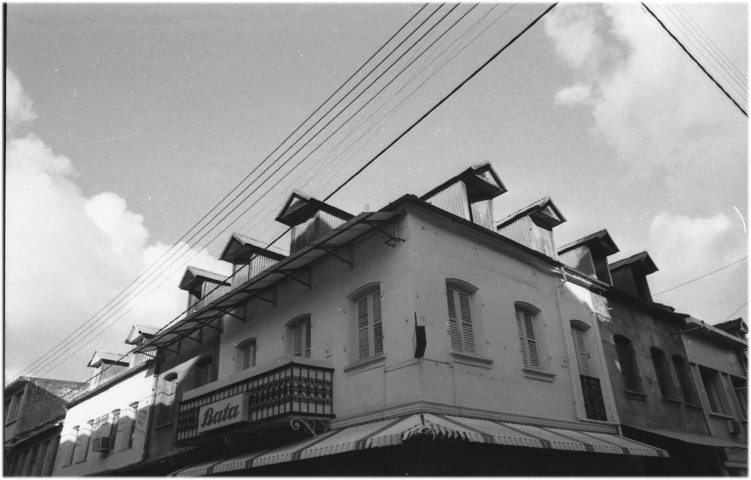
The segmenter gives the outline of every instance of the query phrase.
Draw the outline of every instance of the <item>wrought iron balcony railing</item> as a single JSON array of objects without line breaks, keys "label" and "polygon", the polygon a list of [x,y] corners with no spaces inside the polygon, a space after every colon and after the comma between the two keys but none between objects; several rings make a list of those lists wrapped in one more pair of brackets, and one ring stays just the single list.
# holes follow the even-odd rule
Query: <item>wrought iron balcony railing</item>
[{"label": "wrought iron balcony railing", "polygon": [[[285,416],[333,417],[333,368],[314,366],[293,361],[255,376],[231,384],[179,403],[177,431],[177,442],[185,442],[203,435],[207,423],[212,424],[212,415],[216,416],[214,421],[218,423],[224,422],[236,412],[243,417],[240,425],[245,426]],[[238,410],[232,410],[236,405]]]},{"label": "wrought iron balcony railing", "polygon": [[587,418],[597,420],[607,421],[607,416],[605,408],[599,379],[597,378],[584,375],[580,375],[581,382]]}]

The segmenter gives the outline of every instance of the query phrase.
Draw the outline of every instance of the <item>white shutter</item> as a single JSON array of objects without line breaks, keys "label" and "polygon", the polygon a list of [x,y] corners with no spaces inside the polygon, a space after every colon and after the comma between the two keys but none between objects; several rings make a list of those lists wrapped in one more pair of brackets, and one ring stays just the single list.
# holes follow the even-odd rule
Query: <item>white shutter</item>
[{"label": "white shutter", "polygon": [[309,318],[304,324],[305,330],[305,347],[304,358],[311,358],[311,322]]},{"label": "white shutter", "polygon": [[303,325],[299,324],[294,327],[292,332],[293,336],[293,356],[298,356],[298,357],[302,356],[302,326]]},{"label": "white shutter", "polygon": [[73,463],[78,463],[84,461],[86,457],[88,450],[90,435],[91,433],[88,427],[81,427],[78,433],[75,443],[75,449],[73,459]]},{"label": "white shutter", "polygon": [[572,328],[573,338],[574,336],[574,342],[580,374],[589,376],[591,375],[589,363],[589,355],[587,351],[584,336],[584,331],[579,328]]},{"label": "white shutter", "polygon": [[540,362],[534,328],[533,315],[529,312],[518,308],[516,312],[517,318],[517,323],[519,334],[520,345],[524,367],[540,368]]},{"label": "white shutter", "polygon": [[364,296],[357,300],[358,332],[358,339],[359,359],[363,359],[370,356],[369,328],[368,309],[368,297]]},{"label": "white shutter", "polygon": [[472,326],[472,322],[469,303],[469,295],[464,292],[457,292],[458,294],[460,307],[462,328],[461,333],[462,341],[464,345],[464,351],[471,353],[475,353],[475,347]]},{"label": "white shutter", "polygon": [[118,427],[116,436],[120,439],[119,442],[119,450],[123,450],[129,448],[129,437],[130,433],[134,420],[134,414],[133,409],[129,408],[125,410],[125,415],[121,417]]},{"label": "white shutter", "polygon": [[454,292],[453,290],[447,288],[447,301],[448,305],[449,327],[449,332],[453,351],[462,351],[462,346],[457,323],[457,318],[455,305]]}]

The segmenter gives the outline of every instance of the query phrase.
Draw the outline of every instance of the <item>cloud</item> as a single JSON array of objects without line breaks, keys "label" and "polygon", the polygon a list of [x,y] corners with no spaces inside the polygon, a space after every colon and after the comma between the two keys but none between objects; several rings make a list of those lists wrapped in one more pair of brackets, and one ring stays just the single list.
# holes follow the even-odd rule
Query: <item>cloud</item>
[{"label": "cloud", "polygon": [[[685,171],[701,171],[704,175],[724,171],[745,157],[745,123],[728,108],[729,102],[655,22],[636,4],[621,4],[587,5],[561,5],[545,23],[545,30],[561,60],[574,70],[578,87],[568,87],[558,92],[556,99],[559,105],[572,105],[588,98],[595,122],[593,133],[611,143],[618,152],[618,158],[632,167],[631,172],[644,176],[680,170],[677,174],[685,179]],[[583,93],[588,86],[591,94],[585,97]],[[713,15],[712,10],[705,10],[706,15]]]},{"label": "cloud", "polygon": [[25,93],[17,76],[11,71],[6,68],[6,76],[5,80],[6,92],[6,127],[10,132],[16,126],[22,123],[33,121],[37,116],[32,107],[32,101]]},{"label": "cloud", "polygon": [[556,98],[556,103],[561,104],[569,104],[586,103],[590,100],[591,94],[591,90],[590,86],[580,84],[565,88],[557,93]]},{"label": "cloud", "polygon": [[[5,373],[9,380],[50,350],[77,328],[96,314],[124,288],[169,250],[170,246],[159,242],[149,243],[143,216],[129,210],[125,199],[112,192],[99,193],[88,198],[76,184],[77,173],[72,160],[54,152],[38,137],[30,133],[20,138],[9,138],[6,148],[6,264]],[[132,323],[144,323],[160,326],[171,320],[186,307],[186,293],[177,288],[188,258],[195,256],[191,264],[227,275],[232,267],[211,257],[207,252],[182,243],[176,247],[182,258],[175,256],[163,265],[164,275],[154,275],[145,281],[153,281],[130,301],[114,307],[89,334],[76,334],[70,341],[81,341],[78,345],[71,343],[63,349],[63,356],[50,365],[31,374],[82,380],[92,374],[85,366],[94,350],[99,349],[125,353],[129,348],[123,342]],[[21,113],[13,113],[14,118],[31,119],[30,102],[17,82],[12,95],[24,101],[13,100]]]},{"label": "cloud", "polygon": [[[657,293],[679,285],[729,264],[746,255],[746,237],[740,219],[720,213],[711,217],[692,217],[663,212],[654,217],[649,228],[650,254],[661,271],[649,277],[653,293]],[[746,263],[741,262],[690,284],[656,297],[657,301],[673,305],[679,305],[681,310],[713,323],[724,320],[738,305],[733,304],[740,298],[745,298],[747,285],[746,274]],[[727,306],[726,310],[718,311],[717,305]]]}]

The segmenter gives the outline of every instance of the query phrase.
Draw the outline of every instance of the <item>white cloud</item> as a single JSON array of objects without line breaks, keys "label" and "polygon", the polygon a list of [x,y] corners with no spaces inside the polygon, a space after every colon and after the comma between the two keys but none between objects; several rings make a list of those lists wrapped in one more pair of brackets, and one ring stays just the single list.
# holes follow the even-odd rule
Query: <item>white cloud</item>
[{"label": "white cloud", "polygon": [[[665,172],[675,172],[684,178],[686,172],[701,172],[705,177],[713,172],[723,172],[746,155],[746,125],[739,113],[735,116],[732,105],[649,15],[637,4],[618,4],[563,6],[546,21],[546,32],[560,58],[574,70],[578,85],[590,85],[592,112],[595,122],[593,132],[609,141],[619,153],[618,158],[632,166],[632,172],[645,176]],[[579,103],[571,100],[584,91],[565,89],[558,93],[557,100],[562,105]],[[722,15],[722,9],[704,10],[704,15]],[[720,30],[737,24],[729,25],[717,22]]]},{"label": "white cloud", "polygon": [[578,84],[570,87],[565,88],[557,93],[556,98],[556,102],[560,104],[577,104],[586,103],[590,100],[591,94],[591,90],[590,86]]},{"label": "white cloud", "polygon": [[[75,183],[76,173],[71,159],[55,153],[32,133],[20,138],[10,138],[6,147],[6,267],[5,369],[8,380],[50,350],[76,328],[92,317],[170,248],[161,243],[148,244],[148,233],[142,216],[128,210],[125,199],[110,191],[87,198]],[[132,323],[144,323],[162,326],[186,308],[186,293],[177,288],[188,258],[197,255],[190,264],[229,275],[230,266],[211,257],[205,250],[199,251],[181,243],[182,258],[174,257],[164,264],[166,275],[148,277],[154,282],[134,301],[115,306],[89,337],[75,336],[73,340],[83,340],[76,348],[64,348],[65,355],[74,354],[54,363],[54,370],[31,372],[54,377],[83,380],[92,373],[84,366],[95,349],[125,352],[129,348],[123,342]],[[21,99],[26,98],[19,83],[12,94]],[[16,118],[30,118],[29,110],[24,107]],[[17,105],[31,105],[27,99]]]},{"label": "white cloud", "polygon": [[[733,262],[746,255],[746,236],[739,218],[721,213],[709,218],[691,217],[663,212],[653,218],[649,230],[650,254],[661,271],[649,277],[653,292],[657,293],[685,283]],[[746,263],[741,262],[690,284],[656,297],[656,301],[678,306],[680,310],[713,323],[724,320],[737,306],[733,302],[745,297],[747,285],[746,276]],[[717,311],[717,305],[726,306],[725,310]]]},{"label": "white cloud", "polygon": [[6,76],[5,80],[6,92],[6,126],[12,132],[12,128],[22,123],[31,121],[38,118],[32,107],[32,101],[25,93],[17,76],[11,71],[6,68]]}]

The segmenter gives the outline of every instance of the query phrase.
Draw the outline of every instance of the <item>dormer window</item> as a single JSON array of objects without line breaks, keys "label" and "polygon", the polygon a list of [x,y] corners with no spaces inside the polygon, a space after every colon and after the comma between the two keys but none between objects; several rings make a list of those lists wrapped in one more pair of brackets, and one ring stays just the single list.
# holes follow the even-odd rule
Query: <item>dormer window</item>
[{"label": "dormer window", "polygon": [[520,210],[498,223],[496,228],[499,233],[517,242],[552,258],[557,258],[553,234],[553,228],[565,222],[565,218],[554,204],[550,198],[546,197]]},{"label": "dormer window", "polygon": [[493,226],[493,199],[507,191],[490,164],[486,163],[472,167],[437,187],[421,197],[424,201],[460,217],[492,230]]},{"label": "dormer window", "polygon": [[233,265],[233,275],[231,279],[232,289],[259,274],[279,261],[286,257],[285,253],[278,249],[267,247],[264,243],[239,233],[234,233],[220,256],[220,260],[228,262]]},{"label": "dormer window", "polygon": [[353,215],[314,198],[310,197],[299,191],[294,191],[277,217],[277,221],[291,227],[290,254],[307,246],[349,220],[353,218]]},{"label": "dormer window", "polygon": [[231,285],[227,280],[227,276],[201,269],[189,265],[180,283],[179,288],[188,292],[188,308],[191,312],[202,308],[211,302],[217,299],[229,291]]},{"label": "dormer window", "polygon": [[646,276],[659,270],[646,252],[642,252],[631,257],[621,260],[610,265],[610,272],[612,276],[614,286],[626,291],[644,301],[652,303],[652,298]]},{"label": "dormer window", "polygon": [[620,251],[606,230],[602,230],[563,246],[558,252],[560,261],[572,268],[589,276],[597,279],[612,286],[612,280],[608,266],[607,257]]},{"label": "dormer window", "polygon": [[94,388],[129,368],[130,362],[128,355],[96,351],[92,357],[87,366],[96,369],[96,373],[90,384],[90,388]]}]

